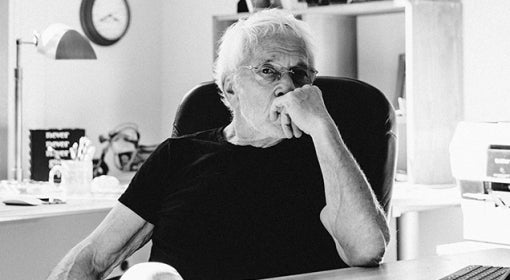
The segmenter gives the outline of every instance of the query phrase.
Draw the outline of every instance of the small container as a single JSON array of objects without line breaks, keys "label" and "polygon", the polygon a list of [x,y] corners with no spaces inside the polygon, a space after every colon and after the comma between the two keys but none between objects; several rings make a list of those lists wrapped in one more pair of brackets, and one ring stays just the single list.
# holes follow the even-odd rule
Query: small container
[{"label": "small container", "polygon": [[62,160],[60,165],[53,166],[49,173],[49,180],[50,184],[54,184],[54,176],[59,172],[61,176],[61,182],[59,186],[63,191],[64,195],[67,197],[76,197],[91,196],[91,182],[93,178],[93,165],[91,160]]}]

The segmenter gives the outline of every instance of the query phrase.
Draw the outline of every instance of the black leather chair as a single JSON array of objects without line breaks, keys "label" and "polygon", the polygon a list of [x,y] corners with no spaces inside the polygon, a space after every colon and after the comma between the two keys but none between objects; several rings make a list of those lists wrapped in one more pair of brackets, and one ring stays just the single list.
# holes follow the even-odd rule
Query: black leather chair
[{"label": "black leather chair", "polygon": [[[390,204],[396,164],[396,136],[395,129],[396,125],[394,111],[391,105],[383,94],[377,89],[365,83],[355,79],[331,77],[318,77],[314,84],[321,89],[326,106],[330,114],[335,121],[343,139],[364,172],[384,210],[388,213]],[[228,124],[231,119],[230,113],[220,99],[217,86],[212,82],[206,82],[195,87],[186,94],[178,109],[173,126],[172,136],[179,136],[222,126]]]}]

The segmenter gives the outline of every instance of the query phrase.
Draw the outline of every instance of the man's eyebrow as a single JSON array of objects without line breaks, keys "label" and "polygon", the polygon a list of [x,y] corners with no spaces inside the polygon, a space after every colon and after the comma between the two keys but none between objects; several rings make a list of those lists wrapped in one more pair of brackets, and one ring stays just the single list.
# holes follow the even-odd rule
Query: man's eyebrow
[{"label": "man's eyebrow", "polygon": [[[298,67],[309,68],[310,66],[304,61],[300,60],[297,64],[290,67],[291,68]],[[273,58],[269,58],[269,59],[264,60],[257,64],[260,64],[258,65],[269,63],[274,63],[279,65],[278,63],[274,62],[274,60]]]},{"label": "man's eyebrow", "polygon": [[302,61],[301,61],[295,66],[300,67],[308,68],[310,66],[308,64]]}]

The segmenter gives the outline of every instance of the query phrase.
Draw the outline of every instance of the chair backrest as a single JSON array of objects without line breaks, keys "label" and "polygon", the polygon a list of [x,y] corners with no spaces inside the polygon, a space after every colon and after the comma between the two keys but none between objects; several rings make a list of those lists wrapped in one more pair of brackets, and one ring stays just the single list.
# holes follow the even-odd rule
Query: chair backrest
[{"label": "chair backrest", "polygon": [[[330,114],[338,126],[342,138],[365,174],[381,205],[388,214],[396,165],[396,149],[395,116],[393,108],[381,91],[365,83],[355,79],[332,77],[318,77],[314,83],[322,91],[325,104]],[[172,136],[176,137],[222,126],[228,124],[232,119],[229,111],[222,102],[218,93],[218,89],[214,82],[207,82],[199,85],[188,92],[183,99],[178,109],[173,126]]]}]

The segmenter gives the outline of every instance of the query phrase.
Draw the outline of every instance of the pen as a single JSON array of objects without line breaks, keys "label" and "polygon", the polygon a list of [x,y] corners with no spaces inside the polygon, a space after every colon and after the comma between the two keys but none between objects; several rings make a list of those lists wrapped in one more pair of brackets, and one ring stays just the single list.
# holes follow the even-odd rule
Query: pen
[{"label": "pen", "polygon": [[95,147],[91,146],[91,141],[86,137],[84,136],[79,139],[78,144],[77,142],[73,143],[72,147],[70,148],[69,148],[71,160],[78,160],[80,161],[85,160],[90,160],[92,159],[95,152]]},{"label": "pen", "polygon": [[70,149],[70,156],[72,160],[75,160],[77,155],[78,145],[75,141]]}]

